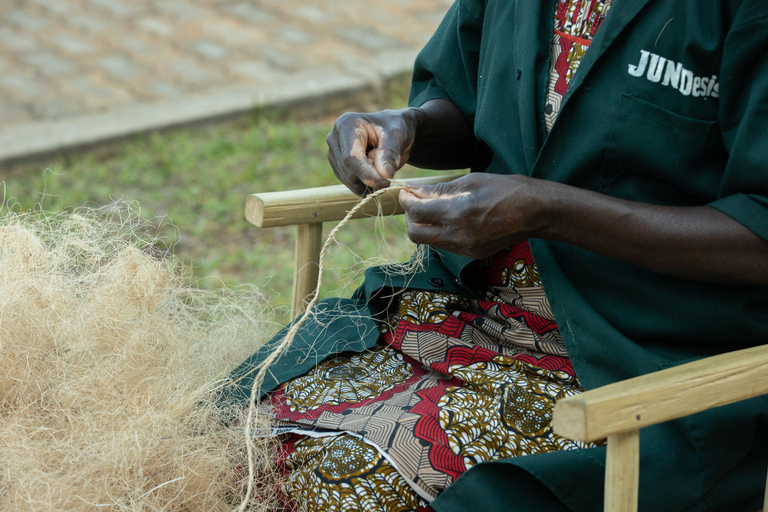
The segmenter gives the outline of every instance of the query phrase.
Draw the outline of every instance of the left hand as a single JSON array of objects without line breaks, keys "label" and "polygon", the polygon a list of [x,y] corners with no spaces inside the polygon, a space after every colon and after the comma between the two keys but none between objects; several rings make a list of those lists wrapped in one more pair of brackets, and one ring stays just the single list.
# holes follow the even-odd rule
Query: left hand
[{"label": "left hand", "polygon": [[414,185],[410,191],[405,189],[400,191],[400,202],[405,210],[409,238],[415,243],[426,244],[476,259],[485,258],[505,248],[535,236],[542,226],[538,213],[542,205],[541,194],[536,184],[541,182],[524,176],[472,173],[456,180],[431,186],[425,185]]}]

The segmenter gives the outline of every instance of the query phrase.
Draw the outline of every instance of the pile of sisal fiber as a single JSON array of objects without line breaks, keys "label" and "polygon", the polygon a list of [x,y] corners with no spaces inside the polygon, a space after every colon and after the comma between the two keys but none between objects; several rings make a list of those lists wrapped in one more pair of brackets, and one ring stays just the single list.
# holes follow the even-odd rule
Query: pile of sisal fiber
[{"label": "pile of sisal fiber", "polygon": [[[107,207],[54,214],[38,211],[21,213],[7,212],[0,219],[0,510],[191,510],[232,510],[244,496],[248,470],[243,432],[243,410],[223,410],[214,397],[228,373],[266,340],[266,299],[254,289],[208,292],[192,286],[190,272],[164,249],[150,222],[143,221],[135,205],[119,203]],[[265,436],[255,438],[256,491],[248,510],[276,510],[275,443]],[[266,429],[267,417],[256,415],[256,429]]]}]

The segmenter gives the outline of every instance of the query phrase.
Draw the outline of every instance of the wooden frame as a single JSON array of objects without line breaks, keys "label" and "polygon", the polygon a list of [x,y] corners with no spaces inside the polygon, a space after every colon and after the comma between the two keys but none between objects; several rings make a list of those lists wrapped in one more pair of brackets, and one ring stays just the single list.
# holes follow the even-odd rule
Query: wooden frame
[{"label": "wooden frame", "polygon": [[[738,401],[768,393],[768,345],[719,355],[591,390],[557,402],[553,415],[553,428],[556,433],[574,440],[586,442],[607,438],[607,450],[604,511],[609,512],[633,512],[637,511],[639,467],[639,429]],[[301,313],[315,288],[320,251],[322,244],[322,222],[341,220],[359,199],[343,185],[305,190],[252,194],[246,200],[246,218],[258,227],[297,226],[292,309],[293,317]],[[381,211],[386,215],[402,213],[395,192],[381,196]],[[456,179],[456,175],[415,179],[411,181],[432,184]],[[373,204],[357,213],[356,218],[377,215],[378,207]],[[768,485],[764,502],[768,507]]]}]

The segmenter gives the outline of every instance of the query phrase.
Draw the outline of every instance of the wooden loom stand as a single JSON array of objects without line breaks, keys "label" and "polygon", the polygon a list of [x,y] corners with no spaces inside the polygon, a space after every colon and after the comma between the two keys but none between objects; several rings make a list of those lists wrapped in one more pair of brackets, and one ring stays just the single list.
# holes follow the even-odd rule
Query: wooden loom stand
[{"label": "wooden loom stand", "polygon": [[[716,356],[609,385],[558,401],[553,414],[553,428],[556,433],[570,439],[585,442],[607,438],[607,450],[604,512],[636,512],[638,504],[639,462],[639,429],[713,408],[768,393],[768,344]],[[294,318],[303,312],[315,289],[318,273],[319,256],[322,245],[322,222],[341,220],[360,199],[342,185],[302,190],[253,194],[246,199],[246,219],[258,227],[297,226],[292,303],[292,314]],[[391,194],[383,194],[380,199],[381,211],[385,216],[402,213],[396,190]],[[402,180],[429,184],[450,181],[458,175]],[[354,217],[375,216],[379,211],[376,204],[369,204]],[[764,502],[768,506],[768,485]]]}]

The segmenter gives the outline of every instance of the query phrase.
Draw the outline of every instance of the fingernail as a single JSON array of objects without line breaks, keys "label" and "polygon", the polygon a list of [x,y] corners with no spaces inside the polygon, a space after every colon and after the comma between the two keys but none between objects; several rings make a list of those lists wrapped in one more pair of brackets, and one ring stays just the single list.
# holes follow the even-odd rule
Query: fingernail
[{"label": "fingernail", "polygon": [[391,162],[387,161],[382,164],[383,169],[387,174],[389,177],[393,177],[395,173],[395,167]]}]

